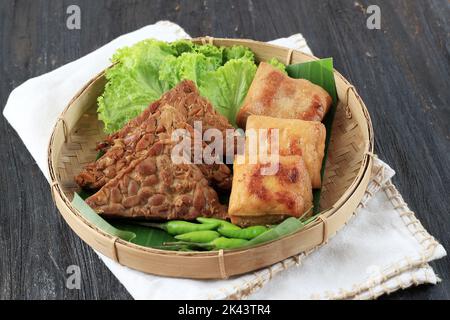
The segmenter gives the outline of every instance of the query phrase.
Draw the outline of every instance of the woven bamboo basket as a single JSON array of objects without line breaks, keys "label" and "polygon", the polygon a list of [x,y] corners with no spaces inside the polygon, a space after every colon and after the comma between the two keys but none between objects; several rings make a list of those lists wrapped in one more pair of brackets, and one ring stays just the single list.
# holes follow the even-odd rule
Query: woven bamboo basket
[{"label": "woven bamboo basket", "polygon": [[[73,178],[85,164],[94,160],[96,156],[95,145],[105,136],[101,122],[97,120],[96,107],[96,99],[103,92],[106,81],[103,72],[94,78],[80,90],[60,116],[53,130],[48,151],[48,162],[51,179],[51,191],[57,207],[68,224],[91,247],[121,264],[148,273],[166,276],[202,279],[213,279],[224,278],[249,272],[268,266],[300,253],[309,251],[323,244],[346,224],[356,209],[368,185],[372,166],[373,134],[370,118],[365,105],[351,84],[335,70],[335,78],[339,100],[333,127],[321,198],[321,207],[323,214],[316,221],[300,231],[275,241],[240,250],[204,252],[177,252],[160,250],[137,245],[109,235],[87,221],[70,203],[77,188]],[[317,59],[302,52],[251,40],[237,39],[222,39],[206,37],[192,40],[198,43],[210,43],[220,46],[243,45],[252,49],[258,61],[264,61],[274,57],[288,64],[305,62]]]}]

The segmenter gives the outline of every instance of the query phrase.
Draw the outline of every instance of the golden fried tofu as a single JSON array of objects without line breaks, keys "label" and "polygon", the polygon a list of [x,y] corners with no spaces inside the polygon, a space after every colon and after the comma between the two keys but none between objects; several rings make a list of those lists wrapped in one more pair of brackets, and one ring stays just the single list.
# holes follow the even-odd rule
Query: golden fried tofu
[{"label": "golden fried tofu", "polygon": [[245,128],[246,122],[249,115],[262,115],[290,119],[298,119],[312,121],[322,121],[324,116],[331,106],[332,100],[331,96],[322,88],[304,79],[294,79],[267,63],[261,61],[256,74],[241,108],[238,113],[236,121],[241,128]]},{"label": "golden fried tofu", "polygon": [[[246,126],[247,130],[253,129],[257,130],[262,129],[272,130],[273,129],[278,129],[279,144],[279,153],[281,156],[296,155],[302,156],[309,174],[313,188],[321,188],[321,171],[325,145],[326,131],[325,127],[321,122],[315,121],[306,121],[294,119],[284,119],[262,116],[257,116],[253,115],[248,118]],[[271,149],[271,135],[267,133],[268,147],[269,153]]]},{"label": "golden fried tofu", "polygon": [[238,155],[235,160],[234,167],[234,174],[230,199],[228,214],[232,222],[242,226],[268,224],[277,223],[290,216],[296,217],[300,217],[312,208],[313,198],[310,178],[304,162],[301,156],[296,155],[279,157],[278,168],[274,174],[264,175],[262,169],[267,168],[272,165],[269,163],[250,164],[242,155]]}]

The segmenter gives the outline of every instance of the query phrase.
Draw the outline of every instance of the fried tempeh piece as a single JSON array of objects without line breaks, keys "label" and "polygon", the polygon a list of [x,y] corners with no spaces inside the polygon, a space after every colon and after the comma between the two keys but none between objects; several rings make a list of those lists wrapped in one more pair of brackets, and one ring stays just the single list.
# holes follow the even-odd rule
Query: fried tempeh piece
[{"label": "fried tempeh piece", "polygon": [[74,178],[80,187],[92,189],[99,189],[109,181],[116,176],[118,172],[126,167],[134,160],[145,154],[148,149],[158,141],[170,139],[170,132],[172,132],[174,123],[179,126],[183,123],[184,117],[175,112],[172,116],[168,106],[166,110],[162,109],[144,122],[140,128],[127,136],[126,139],[120,138],[115,139],[104,155],[94,162],[88,164],[80,174]]},{"label": "fried tempeh piece", "polygon": [[217,193],[209,186],[198,166],[187,164],[174,164],[171,159],[171,150],[174,142],[165,140],[155,143],[151,149],[141,158],[133,161],[114,178],[107,183],[94,195],[86,199],[86,203],[98,213],[106,216],[120,218],[153,219],[159,219],[168,220],[175,219],[192,220],[199,216],[226,218],[226,208],[219,203]]},{"label": "fried tempeh piece", "polygon": [[185,122],[194,128],[194,122],[199,121],[202,125],[202,133],[208,129],[217,129],[223,133],[223,137],[225,137],[227,129],[234,129],[224,116],[218,113],[207,99],[201,96],[194,82],[190,80],[184,80],[169,91],[164,94],[161,98],[153,103],[137,117],[132,120],[119,131],[110,135],[99,146],[99,150],[111,145],[118,138],[125,138],[132,133],[137,128],[161,107],[165,105],[170,105],[179,111],[185,118]]},{"label": "fried tempeh piece", "polygon": [[[147,149],[151,148],[153,144],[159,141],[170,139],[173,131],[177,129],[183,129],[189,132],[193,138],[193,128],[185,122],[186,118],[179,110],[169,105],[165,105],[160,107],[146,119],[142,121],[140,125],[123,137],[117,136],[110,147],[106,149],[106,153],[98,160],[87,165],[84,169],[75,179],[78,185],[85,188],[96,189],[100,188],[117,175],[118,172],[129,165],[131,161],[139,158],[144,155]],[[209,182],[223,189],[229,189],[231,186],[231,170],[224,164],[198,164],[199,168]],[[202,147],[207,146],[203,143]]]},{"label": "fried tempeh piece", "polygon": [[236,119],[237,123],[241,128],[245,128],[246,122],[249,115],[261,115],[270,116],[278,118],[297,119],[312,121],[321,121],[331,105],[332,99],[330,95],[322,88],[304,79],[294,79],[267,63],[261,62],[250,88]]}]

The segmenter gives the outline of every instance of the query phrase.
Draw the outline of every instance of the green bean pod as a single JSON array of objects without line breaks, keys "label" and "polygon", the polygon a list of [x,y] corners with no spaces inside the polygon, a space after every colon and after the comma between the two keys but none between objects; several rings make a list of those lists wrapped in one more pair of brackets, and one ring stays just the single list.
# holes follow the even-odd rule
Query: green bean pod
[{"label": "green bean pod", "polygon": [[229,238],[234,238],[241,239],[250,240],[254,238],[267,231],[268,229],[267,227],[263,226],[253,226],[242,229],[233,229],[221,226],[220,228],[219,226],[218,232],[222,235]]},{"label": "green bean pod", "polygon": [[182,234],[178,235],[175,236],[175,239],[182,241],[198,243],[208,243],[221,236],[218,232],[210,230],[206,230],[204,231],[196,231]]},{"label": "green bean pod", "polygon": [[243,246],[248,243],[248,240],[222,237],[219,237],[207,243],[181,241],[175,242],[168,242],[163,244],[166,246],[179,246],[188,245],[188,246],[200,248],[208,250],[234,249]]},{"label": "green bean pod", "polygon": [[210,242],[213,246],[213,249],[217,250],[224,249],[232,249],[240,247],[244,245],[248,242],[248,240],[231,238],[220,237]]},{"label": "green bean pod", "polygon": [[215,223],[219,225],[217,226],[223,227],[227,227],[231,229],[237,229],[235,230],[241,229],[240,227],[233,224],[225,220],[224,220],[213,218],[198,217],[196,220],[201,223],[204,224],[208,224]]},{"label": "green bean pod", "polygon": [[215,230],[219,225],[219,223],[200,224],[184,221],[177,220],[173,220],[165,223],[159,223],[141,222],[138,224],[145,226],[157,228],[162,229],[169,233],[171,235],[178,235],[198,231]]}]

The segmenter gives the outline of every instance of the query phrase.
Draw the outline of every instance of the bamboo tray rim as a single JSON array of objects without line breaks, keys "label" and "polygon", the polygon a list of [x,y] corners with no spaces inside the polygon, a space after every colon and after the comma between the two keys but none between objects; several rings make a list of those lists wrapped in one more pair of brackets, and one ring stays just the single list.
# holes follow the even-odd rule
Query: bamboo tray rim
[{"label": "bamboo tray rim", "polygon": [[[212,256],[216,257],[220,253],[224,255],[231,255],[254,250],[252,249],[268,246],[282,239],[288,239],[305,232],[311,229],[319,227],[323,228],[326,223],[324,220],[333,216],[354,194],[359,189],[366,186],[362,185],[365,176],[370,173],[373,162],[374,136],[370,116],[364,103],[358,94],[356,90],[337,70],[333,68],[334,75],[340,79],[344,84],[348,86],[346,92],[348,108],[350,91],[354,94],[366,119],[369,138],[363,149],[365,150],[360,169],[354,180],[347,190],[336,203],[340,204],[326,210],[319,216],[325,219],[318,219],[301,230],[272,241],[245,248],[230,250],[226,250],[186,252],[164,250],[138,245],[113,236],[105,232],[92,224],[81,215],[77,209],[72,206],[71,202],[62,189],[57,177],[56,170],[56,165],[53,160],[54,151],[52,147],[58,127],[62,126],[65,137],[69,130],[64,118],[72,104],[95,82],[105,75],[104,74],[109,67],[99,73],[85,84],[70,101],[58,118],[52,130],[52,134],[48,146],[48,163],[51,182],[51,192],[56,203],[56,197],[73,213],[76,218],[86,225],[100,236],[116,243],[132,248],[161,256],[172,255],[187,257]],[[286,48],[281,46],[248,39],[219,38],[201,37],[200,38],[188,39],[194,42],[203,44],[207,43],[214,44],[214,41],[228,41],[245,43],[249,42],[282,50],[286,50]],[[319,58],[294,49],[288,49],[288,55],[285,61],[289,61],[292,57],[293,53],[301,54],[312,60],[318,60]]]}]

